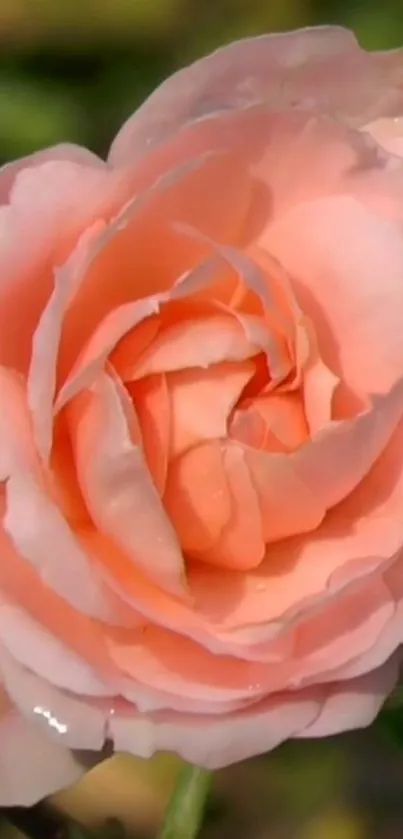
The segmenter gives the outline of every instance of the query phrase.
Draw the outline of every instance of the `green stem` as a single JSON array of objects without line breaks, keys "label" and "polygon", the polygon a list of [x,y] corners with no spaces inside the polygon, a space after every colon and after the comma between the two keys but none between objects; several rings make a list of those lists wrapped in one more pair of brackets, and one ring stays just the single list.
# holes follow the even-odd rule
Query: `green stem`
[{"label": "green stem", "polygon": [[167,807],[162,828],[158,839],[194,839],[197,835],[202,822],[205,805],[212,779],[211,773],[206,770],[186,764],[181,771],[175,789]]}]

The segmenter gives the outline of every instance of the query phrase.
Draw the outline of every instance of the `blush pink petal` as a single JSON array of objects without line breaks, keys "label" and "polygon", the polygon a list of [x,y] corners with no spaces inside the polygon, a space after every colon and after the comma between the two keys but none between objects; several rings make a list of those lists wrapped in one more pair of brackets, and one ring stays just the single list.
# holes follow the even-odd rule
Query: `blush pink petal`
[{"label": "blush pink petal", "polygon": [[[31,565],[46,584],[77,609],[85,614],[110,622],[121,621],[115,597],[107,588],[99,576],[90,559],[58,509],[34,476],[20,471],[9,477],[6,486],[6,510],[3,521],[3,528],[17,551]],[[126,609],[122,613],[126,617]]]},{"label": "blush pink petal", "polygon": [[393,615],[369,649],[361,656],[333,671],[333,678],[350,678],[372,670],[383,664],[403,642],[402,622],[403,614],[402,560],[400,556],[383,574],[384,583],[388,588],[391,601],[394,605]]},{"label": "blush pink petal", "polygon": [[241,40],[222,48],[173,75],[158,88],[122,127],[112,146],[109,159],[113,165],[128,164],[144,155],[149,149],[166,140],[186,123],[223,110],[242,108],[256,102],[267,102],[273,107],[285,107],[297,104],[337,114],[356,123],[368,121],[372,113],[391,111],[398,113],[402,106],[402,97],[389,75],[382,72],[374,58],[360,49],[352,32],[342,28],[325,26]]},{"label": "blush pink petal", "polygon": [[265,246],[279,258],[294,279],[302,307],[314,322],[321,355],[325,363],[353,388],[369,393],[384,392],[394,384],[401,371],[403,344],[399,313],[403,305],[403,289],[401,281],[401,266],[403,259],[403,235],[400,224],[382,218],[351,197],[332,197],[297,207],[281,220],[269,227],[263,237]]},{"label": "blush pink petal", "polygon": [[397,117],[385,117],[377,119],[372,122],[365,125],[362,130],[368,133],[388,152],[399,157],[403,157],[403,118],[399,116]]},{"label": "blush pink petal", "polygon": [[90,391],[83,394],[73,405],[70,424],[78,478],[87,507],[97,528],[115,541],[127,555],[129,562],[137,566],[161,586],[177,594],[184,594],[184,562],[174,530],[165,513],[148,469],[142,449],[134,410],[123,387],[106,373],[100,375]]},{"label": "blush pink petal", "polygon": [[146,759],[159,751],[173,751],[189,762],[211,769],[216,769],[270,750],[312,724],[318,715],[322,704],[320,692],[310,690],[295,696],[284,694],[273,697],[249,708],[225,716],[177,715],[168,712],[151,715],[140,715],[135,712],[116,714],[109,720],[109,730],[117,751],[128,751]]},{"label": "blush pink petal", "polygon": [[315,721],[303,731],[295,736],[308,738],[329,736],[350,730],[367,727],[374,721],[386,699],[390,695],[397,683],[399,672],[399,662],[395,656],[382,667],[358,678],[330,685],[330,690],[319,715]]},{"label": "blush pink petal", "polygon": [[24,169],[31,168],[52,160],[67,161],[100,168],[106,168],[103,160],[86,148],[70,143],[60,143],[58,145],[44,149],[6,164],[0,168],[0,204],[4,204],[8,202],[12,186],[18,172]]},{"label": "blush pink petal", "polygon": [[37,470],[37,460],[26,396],[26,390],[24,380],[16,373],[8,368],[0,367],[0,478],[2,482],[7,480],[11,474],[21,470]]},{"label": "blush pink petal", "polygon": [[[102,167],[75,161],[51,160],[39,165],[22,169],[14,180],[8,206],[0,206],[0,231],[2,242],[0,265],[2,280],[0,287],[0,362],[26,373],[30,358],[32,335],[52,290],[54,266],[63,263],[84,227],[92,225],[96,219],[109,218],[118,201],[124,201],[127,188],[121,173]],[[19,303],[24,298],[23,311]]]},{"label": "blush pink petal", "polygon": [[85,770],[78,757],[71,751],[60,743],[56,743],[35,725],[27,721],[6,699],[1,702],[0,731],[0,746],[1,752],[0,775],[0,805],[5,806],[31,806],[45,797],[77,782]]},{"label": "blush pink petal", "polygon": [[70,748],[94,750],[101,750],[104,744],[105,734],[105,722],[103,714],[93,705],[88,704],[70,694],[66,695],[15,661],[4,649],[0,649],[0,670],[2,681],[8,694],[21,714],[32,724],[42,728],[44,735]]},{"label": "blush pink petal", "polygon": [[[107,682],[115,676],[114,669],[108,660],[104,636],[104,624],[87,616],[70,605],[68,601],[48,586],[34,568],[17,553],[1,529],[0,531],[1,554],[4,560],[0,565],[0,590],[5,601],[21,609],[26,616],[31,629],[31,642],[44,651],[42,661],[43,667],[55,655],[52,651],[52,641],[48,642],[48,638],[60,643],[65,651],[70,650],[72,656],[90,666],[92,673],[103,682]],[[9,643],[13,643],[12,652],[18,659],[19,636],[14,630],[9,637],[6,624],[4,628],[5,636],[5,647]],[[116,610],[115,620],[127,617],[127,604],[121,599]],[[141,620],[131,609],[131,624],[124,620],[124,625],[141,626]],[[23,617],[21,628],[22,634],[26,625]],[[111,596],[117,601],[117,596],[110,592]],[[43,633],[37,632],[39,627],[43,628]],[[20,649],[20,656],[24,654],[24,650]],[[54,677],[58,670],[54,667]]]},{"label": "blush pink petal", "polygon": [[55,394],[58,356],[64,317],[70,303],[76,293],[95,250],[101,246],[106,229],[106,224],[99,220],[81,236],[75,249],[63,267],[54,271],[54,289],[42,314],[33,337],[31,358],[28,377],[28,402],[32,417],[34,436],[38,451],[45,463],[47,463],[51,452],[53,436],[53,403]]},{"label": "blush pink petal", "polygon": [[37,674],[51,684],[78,694],[92,696],[106,696],[110,694],[110,688],[107,684],[88,663],[53,634],[46,629],[46,618],[44,614],[44,624],[40,624],[19,606],[10,602],[0,602],[0,639],[3,647],[21,665],[30,668],[35,663],[34,669]]}]

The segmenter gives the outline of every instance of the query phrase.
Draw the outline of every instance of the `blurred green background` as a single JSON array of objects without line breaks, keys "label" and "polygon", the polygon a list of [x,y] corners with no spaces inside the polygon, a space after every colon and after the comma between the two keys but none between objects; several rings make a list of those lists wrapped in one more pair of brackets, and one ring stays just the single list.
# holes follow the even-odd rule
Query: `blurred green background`
[{"label": "blurred green background", "polygon": [[[0,163],[65,139],[83,144],[104,155],[119,126],[154,86],[172,71],[222,43],[241,36],[331,21],[354,28],[362,44],[368,48],[386,48],[403,44],[403,0],[180,0],[0,0]],[[202,839],[403,839],[403,755],[384,743],[376,730],[317,743],[289,743],[274,754],[218,773]],[[147,763],[120,756],[95,770],[77,787],[50,802],[42,831],[36,811],[31,815],[39,839],[56,839],[60,834],[46,820],[50,812],[67,813],[93,829],[110,817],[120,817],[132,839],[151,839],[155,834],[178,767],[175,759],[163,758]],[[13,833],[7,822],[0,821],[0,839]]]},{"label": "blurred green background", "polygon": [[255,0],[0,0],[0,160],[6,160],[63,139],[82,143],[104,154],[112,137],[123,120],[156,84],[175,69],[222,43],[244,35],[326,22],[337,22],[355,29],[363,45],[370,48],[395,46],[403,42],[403,0]]}]

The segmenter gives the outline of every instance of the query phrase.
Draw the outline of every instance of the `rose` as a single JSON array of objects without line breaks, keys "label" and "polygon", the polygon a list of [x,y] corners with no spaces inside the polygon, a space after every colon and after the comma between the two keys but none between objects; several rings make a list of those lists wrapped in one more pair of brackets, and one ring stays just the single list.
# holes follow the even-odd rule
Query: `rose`
[{"label": "rose", "polygon": [[78,778],[82,752],[99,752],[105,743],[144,756],[169,749],[198,764],[214,768],[272,748],[289,737],[320,736],[370,723],[395,683],[403,628],[403,329],[403,177],[399,114],[403,113],[401,52],[365,54],[346,30],[321,28],[237,42],[171,77],[125,124],[113,144],[107,164],[77,146],[61,146],[13,163],[1,171],[0,442],[2,513],[0,580],[0,670],[3,690],[0,738],[2,803],[29,803]]}]

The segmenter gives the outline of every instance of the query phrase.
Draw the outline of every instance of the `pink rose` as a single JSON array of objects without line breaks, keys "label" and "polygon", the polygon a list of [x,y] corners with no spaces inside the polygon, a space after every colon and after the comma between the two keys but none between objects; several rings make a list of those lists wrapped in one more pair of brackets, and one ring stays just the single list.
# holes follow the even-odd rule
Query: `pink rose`
[{"label": "pink rose", "polygon": [[403,121],[403,58],[400,52],[368,54],[360,50],[352,34],[339,28],[322,28],[237,42],[171,77],[130,119],[113,142],[108,164],[77,146],[60,146],[19,161],[1,170],[0,470],[3,483],[0,580],[1,804],[28,804],[79,777],[82,752],[99,752],[105,744],[146,757],[158,750],[171,750],[199,765],[218,767],[273,748],[289,737],[315,737],[369,724],[396,682],[403,631]]}]

